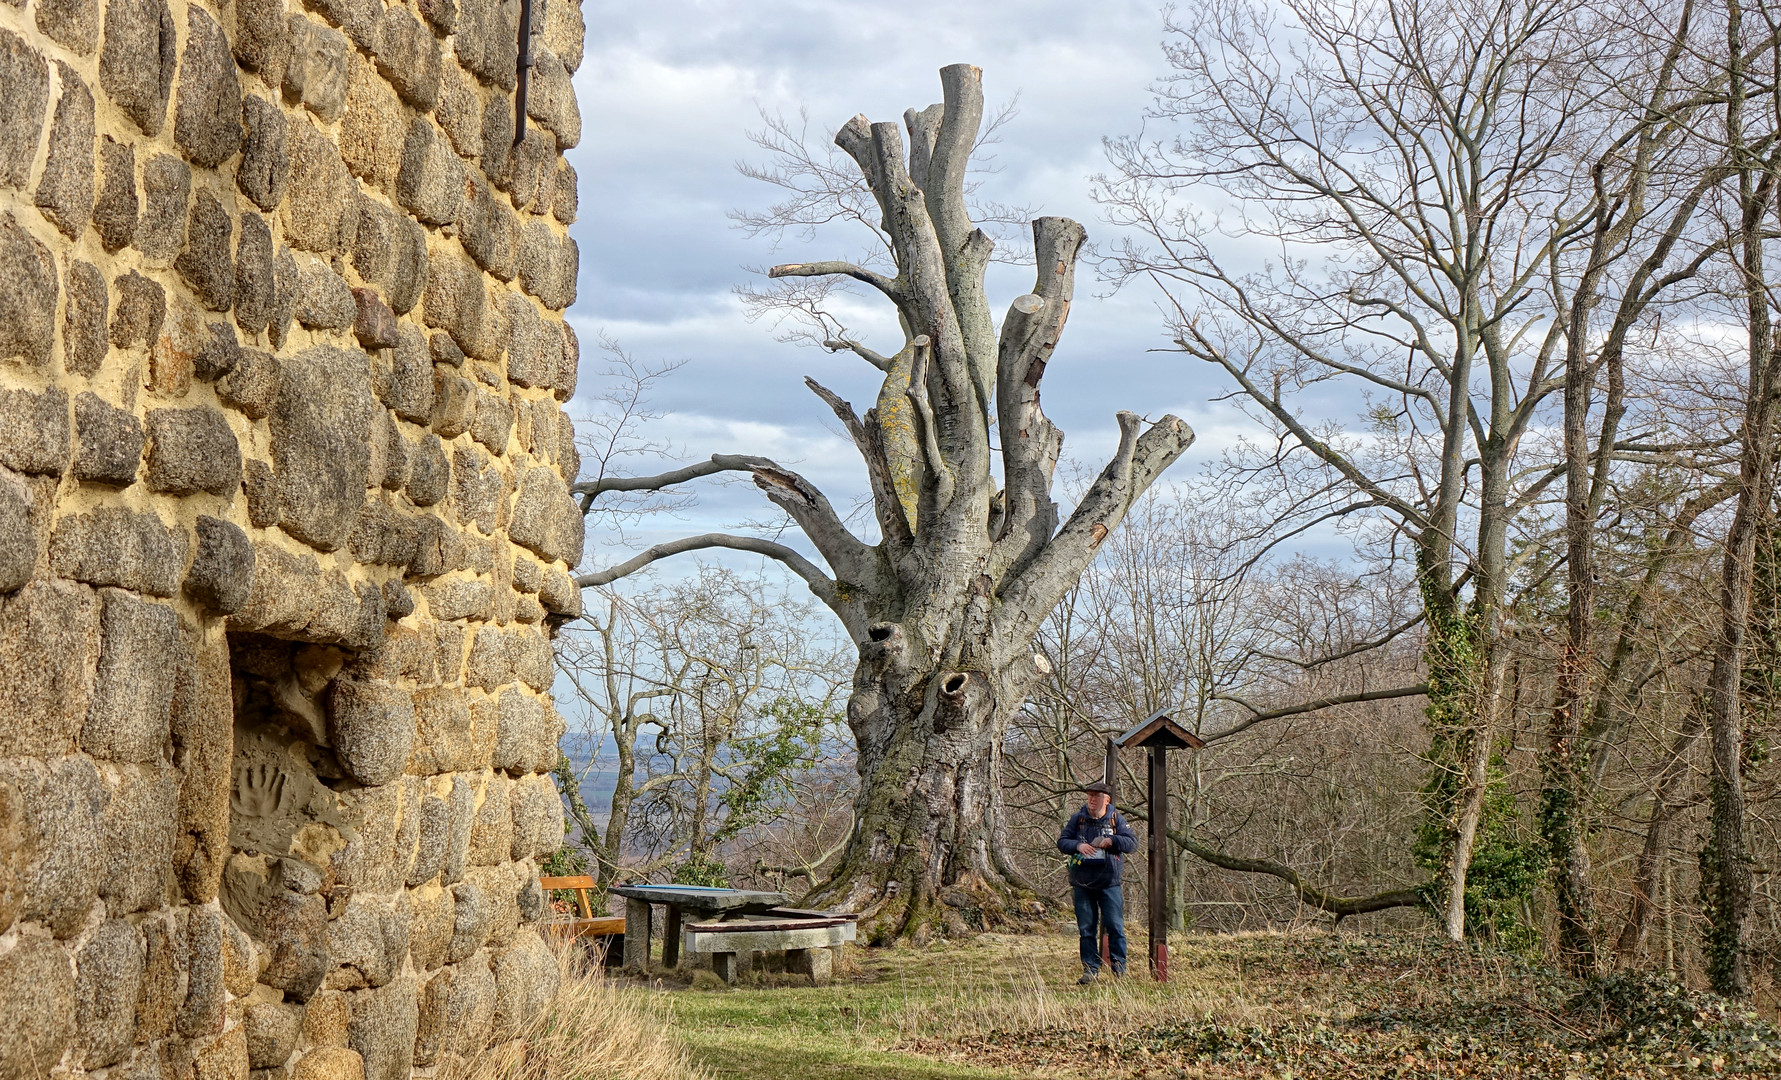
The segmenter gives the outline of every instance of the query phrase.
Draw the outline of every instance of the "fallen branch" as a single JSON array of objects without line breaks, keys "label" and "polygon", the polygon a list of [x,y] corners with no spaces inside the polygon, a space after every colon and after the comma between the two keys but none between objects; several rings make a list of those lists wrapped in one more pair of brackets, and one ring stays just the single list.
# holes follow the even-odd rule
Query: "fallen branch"
[{"label": "fallen branch", "polygon": [[1269,860],[1241,858],[1227,854],[1195,840],[1183,832],[1170,829],[1167,835],[1172,842],[1199,858],[1221,868],[1239,872],[1267,874],[1285,881],[1304,904],[1335,915],[1338,924],[1345,917],[1401,907],[1424,907],[1424,896],[1416,889],[1393,889],[1362,897],[1343,897],[1305,882],[1298,873],[1289,867]]}]

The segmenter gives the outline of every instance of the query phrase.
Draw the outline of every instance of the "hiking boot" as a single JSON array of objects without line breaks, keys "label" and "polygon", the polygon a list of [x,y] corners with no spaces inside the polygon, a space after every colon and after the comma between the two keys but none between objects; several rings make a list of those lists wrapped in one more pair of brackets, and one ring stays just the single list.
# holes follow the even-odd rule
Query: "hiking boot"
[{"label": "hiking boot", "polygon": [[1097,968],[1085,968],[1083,974],[1077,981],[1077,985],[1086,985],[1094,983],[1097,980],[1099,972]]},{"label": "hiking boot", "polygon": [[1127,976],[1127,970],[1125,965],[1114,965],[1112,968],[1113,977],[1120,978]]}]

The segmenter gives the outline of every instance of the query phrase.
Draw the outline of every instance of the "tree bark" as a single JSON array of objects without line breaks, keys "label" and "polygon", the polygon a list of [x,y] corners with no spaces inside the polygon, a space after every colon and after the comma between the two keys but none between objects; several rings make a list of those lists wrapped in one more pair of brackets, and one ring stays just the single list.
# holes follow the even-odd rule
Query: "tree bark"
[{"label": "tree bark", "polygon": [[[827,572],[788,547],[758,538],[712,534],[661,544],[609,570],[578,578],[581,585],[603,584],[670,554],[717,546],[753,551],[790,566],[844,623],[860,651],[847,717],[856,742],[859,779],[854,832],[831,874],[804,901],[861,911],[868,940],[878,941],[979,928],[1042,913],[1008,851],[1001,783],[1003,737],[1039,676],[1032,654],[1036,633],[1137,499],[1194,441],[1191,428],[1169,415],[1146,427],[1134,413],[1120,413],[1118,450],[1063,524],[1050,487],[1064,437],[1039,408],[1040,383],[1067,319],[1084,229],[1063,217],[1033,221],[1036,284],[1006,310],[998,337],[983,278],[994,244],[968,217],[964,177],[983,117],[981,71],[966,64],[941,69],[944,103],[905,113],[910,146],[897,125],[854,117],[834,137],[859,168],[882,214],[880,229],[898,269],[894,279],[844,262],[820,261],[774,266],[773,278],[841,276],[868,284],[894,305],[907,340],[893,355],[853,348],[886,375],[875,406],[861,418],[840,396],[806,380],[844,426],[864,460],[881,538],[873,545],[856,538],[813,484],[765,459],[731,455],[656,477],[605,483],[605,490],[650,489],[721,471],[747,471],[765,496],[790,516],[827,564]],[[1000,443],[1002,489],[996,489],[991,423]],[[589,505],[601,491],[583,489]]]}]

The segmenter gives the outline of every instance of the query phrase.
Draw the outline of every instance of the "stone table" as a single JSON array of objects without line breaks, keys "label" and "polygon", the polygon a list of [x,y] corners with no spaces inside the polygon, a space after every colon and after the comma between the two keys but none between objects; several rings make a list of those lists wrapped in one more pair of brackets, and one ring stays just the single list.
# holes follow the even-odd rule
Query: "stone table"
[{"label": "stone table", "polygon": [[689,911],[702,918],[720,918],[727,915],[764,914],[787,903],[786,895],[777,892],[682,885],[629,884],[610,887],[609,892],[626,900],[625,967],[646,972],[650,946],[652,905],[659,904],[665,907],[662,963],[664,967],[675,967],[679,961],[682,913]]}]

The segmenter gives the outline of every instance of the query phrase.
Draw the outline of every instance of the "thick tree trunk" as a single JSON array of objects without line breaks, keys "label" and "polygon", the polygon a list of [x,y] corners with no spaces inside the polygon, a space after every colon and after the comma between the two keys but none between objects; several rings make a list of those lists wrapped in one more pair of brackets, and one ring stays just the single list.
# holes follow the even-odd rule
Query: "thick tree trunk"
[{"label": "thick tree trunk", "polygon": [[813,890],[805,902],[862,912],[867,938],[877,941],[939,933],[954,934],[1029,921],[1044,911],[1009,857],[1001,789],[1001,747],[1007,727],[1039,675],[1030,660],[1010,665],[1000,674],[942,668],[908,649],[909,637],[900,625],[880,624],[867,632],[847,715],[856,740],[860,781],[854,835],[831,877]]}]

